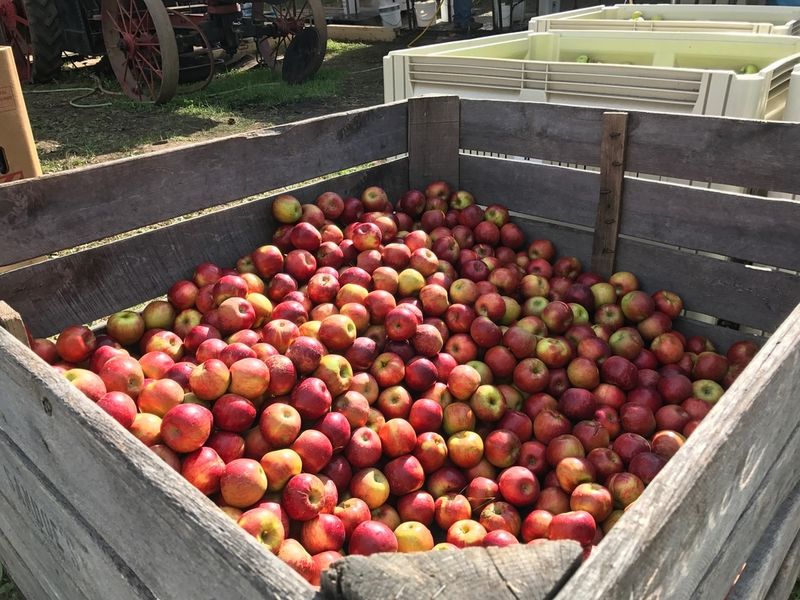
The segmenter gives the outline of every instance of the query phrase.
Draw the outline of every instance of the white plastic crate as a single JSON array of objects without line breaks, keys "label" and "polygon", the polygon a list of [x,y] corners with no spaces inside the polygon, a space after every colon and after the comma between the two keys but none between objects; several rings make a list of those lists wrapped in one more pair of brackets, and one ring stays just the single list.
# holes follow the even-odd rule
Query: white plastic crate
[{"label": "white plastic crate", "polygon": [[[597,6],[535,17],[529,21],[529,30],[537,32],[560,31],[593,31],[714,32],[752,33],[779,35],[800,35],[800,7],[782,6],[768,6],[689,4],[619,4],[612,6]],[[642,18],[632,19],[640,13]]]},{"label": "white plastic crate", "polygon": [[[387,102],[428,94],[453,94],[474,99],[504,99],[706,115],[777,120],[781,118],[787,98],[791,71],[800,61],[800,37],[767,35],[672,32],[666,33],[581,31],[539,33],[527,31],[390,52],[384,59],[384,95]],[[752,74],[741,74],[736,71],[746,64],[754,64],[758,70]],[[587,57],[594,62],[575,62],[581,57]]]}]

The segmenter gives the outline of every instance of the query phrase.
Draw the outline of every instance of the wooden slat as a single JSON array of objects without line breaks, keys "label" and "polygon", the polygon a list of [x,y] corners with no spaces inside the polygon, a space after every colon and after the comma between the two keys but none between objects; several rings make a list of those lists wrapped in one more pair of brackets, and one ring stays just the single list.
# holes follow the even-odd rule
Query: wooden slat
[{"label": "wooden slat", "polygon": [[588,165],[598,165],[601,130],[600,126],[602,111],[591,108],[536,103],[462,99],[461,104],[461,148],[569,163]]},{"label": "wooden slat", "polygon": [[621,226],[622,233],[651,240],[720,254],[744,260],[800,271],[800,239],[796,225],[800,220],[800,203],[789,200],[755,197],[706,189],[626,177],[625,182],[625,206]]},{"label": "wooden slat", "polygon": [[14,582],[26,598],[32,599],[57,598],[57,592],[48,588],[47,583],[38,576],[36,566],[26,563],[3,534],[2,528],[0,528],[0,557],[2,557],[2,563]]},{"label": "wooden slat", "polygon": [[[782,518],[781,511],[792,507],[781,503],[797,486],[800,481],[800,473],[795,469],[796,457],[800,451],[800,428],[798,428],[782,448],[777,460],[767,471],[763,478],[764,483],[754,496],[723,544],[718,554],[711,560],[703,577],[693,595],[696,599],[724,597],[729,593],[746,562],[745,571],[736,583],[737,589],[743,581],[753,559],[758,563],[759,549],[762,541],[768,549],[777,531],[772,527]],[[774,569],[768,587],[782,562],[788,546],[793,541],[797,528],[795,524],[795,531],[783,548],[783,554],[775,560]],[[747,594],[736,596],[735,592],[728,597],[749,598]]]},{"label": "wooden slat", "polygon": [[[794,409],[800,389],[800,310],[798,306],[682,448],[648,487],[640,499],[625,515],[557,596],[558,600],[604,598],[687,598],[694,589],[757,491],[769,483],[763,476],[780,457],[781,450],[798,425],[800,414]],[[754,529],[764,531],[768,517]]]},{"label": "wooden slat", "polygon": [[[635,172],[793,193],[800,193],[800,170],[786,168],[786,157],[795,155],[800,147],[800,131],[795,124],[700,116],[629,111],[628,127],[628,169]],[[462,103],[462,148],[586,165],[597,165],[602,108],[563,106],[537,103],[464,99]]]},{"label": "wooden slat", "polygon": [[0,299],[0,328],[6,329],[9,333],[26,346],[29,346],[29,342],[23,321],[19,313],[5,302]]},{"label": "wooden slat", "polygon": [[800,488],[796,488],[792,494],[778,507],[776,514],[748,559],[746,567],[728,598],[732,600],[761,600],[766,597],[792,545],[797,537],[800,526]]},{"label": "wooden slat", "polygon": [[[68,324],[88,322],[163,294],[174,281],[190,275],[197,264],[207,260],[226,266],[232,266],[238,258],[267,242],[274,225],[269,208],[271,199],[265,198],[205,215],[38,264],[31,267],[0,275],[0,296],[21,313],[34,335],[39,337],[55,333]],[[308,186],[294,191],[302,201],[313,201],[320,192],[331,189],[343,194],[360,193],[366,186],[382,183],[393,198],[407,187],[407,161],[402,159],[396,161]]]},{"label": "wooden slat", "polygon": [[631,271],[639,277],[642,288],[652,292],[664,288],[677,292],[682,298],[687,309],[769,332],[774,331],[800,300],[800,277],[780,272],[758,270],[739,263],[724,261],[622,238],[619,242],[616,265],[618,270]]},{"label": "wooden slat", "polygon": [[[762,198],[669,183],[626,177],[624,183],[625,203],[620,226],[621,233],[658,242],[705,251],[794,270],[800,270],[800,238],[797,234],[797,223],[800,219],[800,203],[788,200]],[[595,225],[594,209],[600,175],[586,170],[463,154],[460,159],[463,188],[473,192],[481,203],[501,202],[516,211],[590,227]]]},{"label": "wooden slat", "polygon": [[382,158],[401,154],[406,151],[407,116],[405,102],[348,112],[294,123],[269,130],[210,141],[0,186],[0,264],[8,264],[85,243],[206,208],[253,195]]},{"label": "wooden slat", "polygon": [[328,598],[339,600],[369,600],[384,598],[417,600],[422,598],[501,599],[518,599],[543,600],[550,597],[579,566],[581,558],[581,548],[576,542],[558,541],[533,546],[519,545],[503,548],[468,548],[464,550],[405,554],[379,554],[368,557],[352,556],[336,563],[323,575],[322,588]]},{"label": "wooden slat", "polygon": [[[310,598],[314,591],[284,563],[265,551],[201,494],[40,359],[0,329],[0,407],[0,427],[4,457],[14,448],[15,461],[1,471],[11,484],[11,489],[4,487],[1,502],[13,505],[16,512],[0,519],[4,538],[13,544],[22,562],[35,566],[36,577],[58,592],[52,597],[77,598],[195,598],[199,599],[270,598]],[[31,487],[35,478],[45,487]],[[33,543],[16,545],[27,539]]]},{"label": "wooden slat", "polygon": [[626,141],[627,113],[621,112],[611,112],[603,114],[600,153],[600,182],[599,199],[596,211],[591,266],[591,270],[606,278],[613,274],[622,207]]},{"label": "wooden slat", "polygon": [[501,203],[514,211],[544,218],[593,227],[599,184],[599,174],[585,170],[473,155],[460,155],[462,189],[472,192],[480,204]]},{"label": "wooden slat", "polygon": [[423,190],[431,181],[442,180],[457,188],[459,184],[459,163],[458,159],[459,141],[459,99],[455,96],[429,96],[408,99],[408,135],[409,171],[409,188]]},{"label": "wooden slat", "polygon": [[796,587],[798,578],[800,575],[800,535],[798,535],[791,547],[767,595],[767,600],[785,600],[790,597],[792,590]]}]

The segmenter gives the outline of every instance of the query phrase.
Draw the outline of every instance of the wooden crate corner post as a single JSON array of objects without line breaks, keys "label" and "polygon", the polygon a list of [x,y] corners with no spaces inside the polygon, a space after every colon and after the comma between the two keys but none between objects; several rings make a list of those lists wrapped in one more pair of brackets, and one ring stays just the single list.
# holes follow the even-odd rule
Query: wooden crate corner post
[{"label": "wooden crate corner post", "polygon": [[617,244],[621,211],[625,168],[625,153],[627,138],[627,126],[628,112],[604,112],[602,118],[602,134],[600,150],[600,186],[593,242],[591,265],[592,271],[607,279],[613,273]]},{"label": "wooden crate corner post", "polygon": [[7,330],[10,334],[26,346],[29,346],[29,339],[25,325],[20,314],[4,301],[0,300],[0,327]]},{"label": "wooden crate corner post", "polygon": [[408,144],[409,166],[409,188],[423,190],[431,181],[443,180],[458,190],[459,182],[460,110],[460,99],[455,96],[428,96],[408,99]]}]

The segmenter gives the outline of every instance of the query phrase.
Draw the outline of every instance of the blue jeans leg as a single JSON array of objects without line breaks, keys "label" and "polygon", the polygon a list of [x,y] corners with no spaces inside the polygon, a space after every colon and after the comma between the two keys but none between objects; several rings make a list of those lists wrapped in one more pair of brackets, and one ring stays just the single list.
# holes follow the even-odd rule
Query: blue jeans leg
[{"label": "blue jeans leg", "polygon": [[454,23],[457,25],[465,25],[471,21],[472,17],[472,0],[453,0],[454,8]]}]

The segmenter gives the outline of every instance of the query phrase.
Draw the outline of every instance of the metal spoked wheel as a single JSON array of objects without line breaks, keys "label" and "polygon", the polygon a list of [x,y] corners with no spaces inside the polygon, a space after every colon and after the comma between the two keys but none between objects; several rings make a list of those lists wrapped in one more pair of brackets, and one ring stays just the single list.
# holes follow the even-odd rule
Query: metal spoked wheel
[{"label": "metal spoked wheel", "polygon": [[176,8],[167,8],[177,42],[179,54],[179,83],[183,85],[180,90],[181,94],[192,93],[206,88],[213,79],[215,72],[215,57],[207,36],[194,20]]},{"label": "metal spoked wheel", "polygon": [[109,61],[124,93],[134,100],[164,103],[171,99],[177,91],[179,75],[179,58],[175,35],[169,15],[161,0],[101,0],[103,37]]},{"label": "metal spoked wheel", "polygon": [[273,16],[267,15],[267,19],[272,21],[277,31],[277,36],[263,39],[258,44],[263,63],[270,68],[281,71],[283,79],[290,83],[300,83],[308,79],[320,68],[325,55],[327,44],[327,28],[324,8],[320,0],[290,0],[284,3],[271,5]]}]

